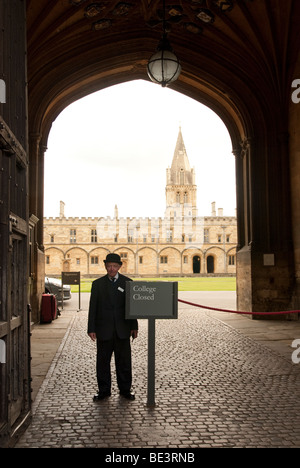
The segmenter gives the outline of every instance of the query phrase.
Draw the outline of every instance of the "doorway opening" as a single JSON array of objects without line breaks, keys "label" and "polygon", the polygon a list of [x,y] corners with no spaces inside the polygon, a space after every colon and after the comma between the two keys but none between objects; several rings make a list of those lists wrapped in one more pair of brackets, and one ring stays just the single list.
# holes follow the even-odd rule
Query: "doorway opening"
[{"label": "doorway opening", "polygon": [[[44,246],[50,262],[46,267],[46,274],[59,275],[61,271],[60,259],[53,256],[51,248],[56,247],[70,250],[72,265],[76,261],[73,243],[88,254],[92,249],[99,248],[99,274],[105,273],[102,258],[107,250],[115,251],[126,248],[131,254],[122,270],[125,274],[135,274],[137,262],[133,260],[142,244],[147,255],[143,259],[143,274],[155,275],[159,273],[158,259],[167,245],[170,249],[164,257],[164,274],[198,274],[206,271],[206,263],[201,263],[201,250],[204,244],[206,250],[219,242],[210,225],[218,223],[219,214],[211,207],[222,203],[222,212],[228,219],[227,233],[232,233],[231,238],[235,239],[235,224],[228,221],[236,215],[235,161],[232,157],[232,142],[227,128],[218,115],[206,106],[176,91],[159,87],[152,83],[139,80],[109,87],[80,99],[65,108],[53,123],[45,156]],[[188,248],[194,248],[193,254],[182,260],[183,252]],[[87,267],[83,265],[78,267],[82,275],[90,274]],[[157,113],[157,105],[169,111],[164,113]],[[224,192],[224,177],[230,187]],[[214,173],[213,180],[203,175]],[[51,218],[52,232],[47,218]],[[53,179],[57,188],[53,192]],[[214,218],[210,224],[207,218]],[[118,103],[116,108],[111,102]],[[99,247],[105,245],[105,251]],[[214,264],[210,269],[214,273]]]},{"label": "doorway opening", "polygon": [[211,255],[210,254],[207,258],[207,273],[212,273],[210,274],[214,273],[214,268],[215,270],[214,263],[214,257]]},{"label": "doorway opening", "polygon": [[199,256],[197,255],[193,257],[193,273],[196,274],[201,272],[201,261]]}]

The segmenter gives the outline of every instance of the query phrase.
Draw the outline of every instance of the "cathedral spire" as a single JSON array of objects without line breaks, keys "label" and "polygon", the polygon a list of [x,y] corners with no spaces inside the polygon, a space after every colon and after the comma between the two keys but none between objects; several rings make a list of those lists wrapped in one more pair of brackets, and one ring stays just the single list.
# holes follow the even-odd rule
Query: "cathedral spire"
[{"label": "cathedral spire", "polygon": [[194,169],[191,169],[184,142],[180,125],[171,167],[167,169],[166,201],[167,209],[169,213],[174,211],[175,215],[186,213],[190,216],[196,216],[197,211],[196,204],[196,197],[197,187],[195,184],[195,174]]},{"label": "cathedral spire", "polygon": [[[181,126],[180,125],[175,149],[172,163],[171,168],[171,172],[172,182],[176,184],[176,178],[180,177],[179,174],[183,172],[188,173],[186,172],[191,172],[191,169],[188,158],[181,130]],[[192,182],[190,179],[188,182]]]}]

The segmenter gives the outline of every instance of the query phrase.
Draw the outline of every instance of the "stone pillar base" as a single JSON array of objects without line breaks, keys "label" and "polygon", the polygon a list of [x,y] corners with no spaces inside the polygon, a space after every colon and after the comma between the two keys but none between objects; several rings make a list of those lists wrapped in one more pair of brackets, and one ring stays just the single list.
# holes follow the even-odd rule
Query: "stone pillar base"
[{"label": "stone pillar base", "polygon": [[237,256],[237,310],[251,312],[268,312],[270,315],[258,316],[253,315],[252,318],[260,319],[284,319],[293,320],[298,319],[298,314],[288,314],[272,315],[271,312],[277,312],[294,310],[293,306],[296,302],[295,297],[295,285],[293,271],[293,265],[291,253],[286,252],[278,252],[268,253],[253,251],[250,246],[245,247],[238,251]]}]

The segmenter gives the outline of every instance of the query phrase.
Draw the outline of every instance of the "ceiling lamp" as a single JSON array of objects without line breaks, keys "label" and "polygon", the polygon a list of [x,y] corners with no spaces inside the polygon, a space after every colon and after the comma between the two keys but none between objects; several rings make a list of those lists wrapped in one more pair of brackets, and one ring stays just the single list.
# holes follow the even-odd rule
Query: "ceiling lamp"
[{"label": "ceiling lamp", "polygon": [[156,53],[151,57],[148,63],[147,69],[148,75],[153,82],[160,84],[164,87],[177,80],[180,74],[181,70],[181,66],[179,60],[173,52],[172,48],[169,41],[167,37],[166,27],[165,12],[165,0],[163,0],[163,35],[158,45]]}]

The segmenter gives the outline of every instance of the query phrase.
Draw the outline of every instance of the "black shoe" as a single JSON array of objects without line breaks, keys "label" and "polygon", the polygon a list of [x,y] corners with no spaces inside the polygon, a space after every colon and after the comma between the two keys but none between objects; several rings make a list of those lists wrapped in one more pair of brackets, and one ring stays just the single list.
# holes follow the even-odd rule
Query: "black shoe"
[{"label": "black shoe", "polygon": [[98,394],[94,395],[93,400],[94,401],[99,401],[111,396],[111,392],[107,391],[105,392],[99,392]]},{"label": "black shoe", "polygon": [[120,395],[129,400],[133,400],[135,399],[135,395],[134,392],[130,391],[125,392],[121,391],[120,390]]}]

